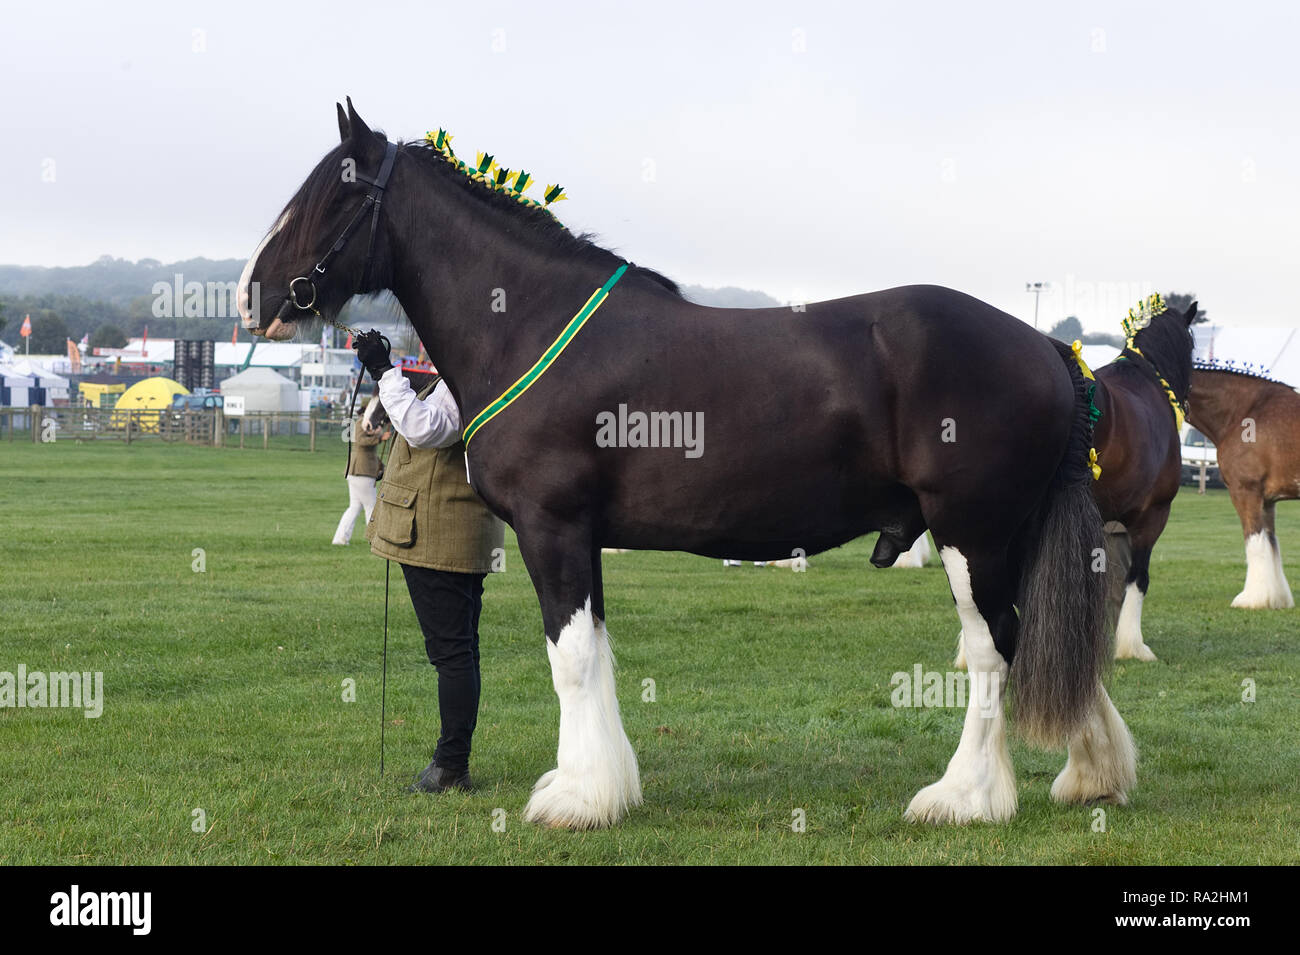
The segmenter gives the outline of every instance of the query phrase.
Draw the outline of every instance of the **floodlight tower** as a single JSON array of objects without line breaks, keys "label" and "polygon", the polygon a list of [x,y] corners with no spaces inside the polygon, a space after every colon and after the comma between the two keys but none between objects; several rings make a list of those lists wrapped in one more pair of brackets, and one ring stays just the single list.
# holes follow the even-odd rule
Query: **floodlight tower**
[{"label": "floodlight tower", "polygon": [[1042,292],[1051,290],[1051,282],[1040,281],[1038,282],[1027,282],[1025,286],[1026,292],[1033,293],[1035,297],[1034,328],[1038,329],[1038,313],[1039,299]]}]

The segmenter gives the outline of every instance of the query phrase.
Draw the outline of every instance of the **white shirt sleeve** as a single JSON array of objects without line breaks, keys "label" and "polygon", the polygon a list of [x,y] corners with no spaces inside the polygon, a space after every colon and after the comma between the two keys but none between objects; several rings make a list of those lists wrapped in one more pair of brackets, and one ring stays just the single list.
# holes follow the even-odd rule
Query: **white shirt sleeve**
[{"label": "white shirt sleeve", "polygon": [[411,447],[420,449],[448,447],[460,441],[460,416],[458,408],[445,381],[440,380],[432,393],[422,400],[418,399],[407,378],[396,367],[386,371],[378,383],[380,400],[395,429]]}]

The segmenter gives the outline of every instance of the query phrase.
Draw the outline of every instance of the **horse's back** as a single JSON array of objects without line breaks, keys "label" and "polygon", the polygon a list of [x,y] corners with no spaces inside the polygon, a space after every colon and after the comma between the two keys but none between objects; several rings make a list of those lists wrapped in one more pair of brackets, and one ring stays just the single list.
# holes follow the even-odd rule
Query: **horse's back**
[{"label": "horse's back", "polygon": [[[975,506],[994,487],[1000,496],[1035,500],[1060,463],[1075,412],[1070,374],[1055,345],[1024,323],[970,296],[937,286],[910,286],[791,308],[747,310],[692,307],[666,321],[640,315],[615,317],[658,345],[638,363],[610,354],[622,373],[609,377],[596,407],[609,409],[610,433],[636,410],[699,413],[698,445],[688,453],[609,447],[595,457],[591,486],[609,489],[605,524],[628,529],[619,546],[664,546],[657,537],[628,528],[648,504],[690,548],[713,554],[717,538],[743,557],[738,540],[711,536],[726,527],[746,527],[755,539],[828,546],[881,526],[882,516],[915,509],[917,497],[942,492],[955,506]],[[735,493],[739,475],[762,475],[762,493]],[[590,440],[590,419],[573,424],[576,441]]]}]

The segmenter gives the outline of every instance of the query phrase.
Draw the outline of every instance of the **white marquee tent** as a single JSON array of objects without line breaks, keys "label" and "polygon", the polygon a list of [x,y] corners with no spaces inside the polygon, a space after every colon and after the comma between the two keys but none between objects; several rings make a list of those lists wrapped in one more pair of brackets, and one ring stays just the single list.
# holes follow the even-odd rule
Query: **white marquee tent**
[{"label": "white marquee tent", "polygon": [[44,388],[47,401],[68,399],[70,384],[69,379],[53,372],[38,364],[26,359],[13,362],[12,367],[21,374],[34,379],[36,387]]},{"label": "white marquee tent", "polygon": [[1249,328],[1199,325],[1194,327],[1196,342],[1196,358],[1204,360],[1212,359],[1219,362],[1233,362],[1239,366],[1250,365],[1268,372],[1274,378],[1296,387],[1300,385],[1300,329],[1293,327],[1255,327]]},{"label": "white marquee tent", "polygon": [[221,382],[221,392],[224,397],[235,396],[244,398],[245,413],[270,412],[296,412],[300,410],[299,388],[293,381],[269,368],[261,367],[252,367]]},{"label": "white marquee tent", "polygon": [[19,407],[29,407],[39,395],[35,394],[37,386],[35,378],[22,372],[13,365],[0,364],[0,406]]}]

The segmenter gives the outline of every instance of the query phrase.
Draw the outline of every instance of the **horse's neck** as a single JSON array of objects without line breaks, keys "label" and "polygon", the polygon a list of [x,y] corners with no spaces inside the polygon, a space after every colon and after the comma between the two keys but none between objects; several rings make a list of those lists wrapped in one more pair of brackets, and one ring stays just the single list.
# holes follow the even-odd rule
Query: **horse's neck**
[{"label": "horse's neck", "polygon": [[444,188],[439,196],[432,188],[417,195],[405,220],[409,234],[398,233],[394,244],[392,289],[418,333],[432,362],[448,383],[464,415],[472,415],[495,398],[540,356],[584,301],[607,277],[589,263],[572,263],[546,251],[541,241],[518,236],[520,223],[508,221],[509,213],[478,203],[471,197]]},{"label": "horse's neck", "polygon": [[1223,435],[1247,414],[1253,401],[1251,392],[1258,390],[1241,387],[1241,382],[1228,376],[1208,375],[1198,378],[1193,371],[1193,384],[1190,393],[1188,421],[1217,445],[1221,440]]}]

